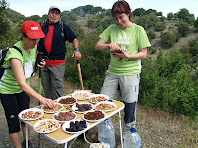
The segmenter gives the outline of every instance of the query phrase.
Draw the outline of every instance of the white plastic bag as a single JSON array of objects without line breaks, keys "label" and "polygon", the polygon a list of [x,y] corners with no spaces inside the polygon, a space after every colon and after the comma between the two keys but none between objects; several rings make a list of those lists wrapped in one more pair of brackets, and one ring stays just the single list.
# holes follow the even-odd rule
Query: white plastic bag
[{"label": "white plastic bag", "polygon": [[90,148],[110,148],[110,145],[107,143],[102,143],[104,142],[100,143],[92,143],[90,146]]}]

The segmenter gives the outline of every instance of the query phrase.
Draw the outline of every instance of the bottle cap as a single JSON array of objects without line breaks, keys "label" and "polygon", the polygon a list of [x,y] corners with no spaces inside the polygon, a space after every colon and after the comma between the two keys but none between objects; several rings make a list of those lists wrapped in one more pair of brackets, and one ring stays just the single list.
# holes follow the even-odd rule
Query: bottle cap
[{"label": "bottle cap", "polygon": [[114,101],[109,99],[109,100],[107,101],[112,102]]},{"label": "bottle cap", "polygon": [[131,132],[137,132],[136,129],[137,128],[131,128],[131,130],[130,128]]}]

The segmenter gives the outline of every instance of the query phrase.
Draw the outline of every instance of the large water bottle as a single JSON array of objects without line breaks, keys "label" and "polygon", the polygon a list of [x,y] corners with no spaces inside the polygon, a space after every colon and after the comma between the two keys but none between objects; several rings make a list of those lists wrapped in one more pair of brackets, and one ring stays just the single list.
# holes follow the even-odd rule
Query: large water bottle
[{"label": "large water bottle", "polygon": [[137,132],[136,128],[131,127],[133,128],[129,129],[131,130],[127,132],[124,136],[124,148],[141,148],[141,139]]},{"label": "large water bottle", "polygon": [[108,143],[110,146],[110,148],[114,148],[115,146],[115,132],[113,122],[108,119],[104,120],[106,121],[101,122],[98,126],[98,140],[104,143]]}]

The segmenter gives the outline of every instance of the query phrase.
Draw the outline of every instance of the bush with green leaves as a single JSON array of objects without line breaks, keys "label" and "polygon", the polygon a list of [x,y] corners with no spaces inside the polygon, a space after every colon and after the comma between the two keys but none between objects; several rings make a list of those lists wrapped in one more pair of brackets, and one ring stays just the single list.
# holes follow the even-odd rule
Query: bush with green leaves
[{"label": "bush with green leaves", "polygon": [[156,34],[155,33],[152,29],[148,31],[147,35],[150,41],[156,37]]},{"label": "bush with green leaves", "polygon": [[[109,51],[96,51],[95,46],[97,42],[99,39],[97,34],[87,34],[87,36],[79,43],[82,56],[82,59],[80,60],[81,70],[83,82],[85,89],[89,89],[96,93],[99,93],[103,83],[105,75],[105,70],[106,72],[109,62]],[[73,58],[71,58],[73,51],[73,49],[69,50],[68,48],[68,52],[66,56],[66,66],[65,79],[79,86],[80,86],[79,78],[77,69],[76,62]]]},{"label": "bush with green leaves", "polygon": [[168,53],[164,53],[160,52],[155,61],[150,58],[143,60],[142,64],[143,66],[141,75],[140,92],[139,99],[141,104],[152,107],[158,107],[164,110],[172,113],[183,114],[195,119],[198,115],[198,111],[197,107],[198,101],[198,92],[197,94],[198,86],[198,80],[194,81],[189,74],[190,69],[188,68],[183,59],[181,54],[176,50],[174,52]]},{"label": "bush with green leaves", "polygon": [[162,31],[166,28],[166,24],[162,22],[157,22],[155,25],[155,30],[158,31]]},{"label": "bush with green leaves", "polygon": [[180,50],[183,55],[183,56],[185,59],[188,65],[189,64],[196,64],[194,63],[198,62],[198,57],[197,59],[198,55],[198,38],[196,38],[191,40],[190,40],[187,45],[186,45],[182,47],[181,48]]},{"label": "bush with green leaves", "polygon": [[198,30],[198,17],[194,23],[194,27]]},{"label": "bush with green leaves", "polygon": [[189,34],[190,30],[190,27],[188,23],[184,22],[179,22],[178,25],[178,32],[182,35],[180,36],[185,37]]},{"label": "bush with green leaves", "polygon": [[172,47],[175,43],[176,42],[176,38],[174,33],[170,32],[163,32],[165,33],[161,33],[161,40],[160,40],[163,47],[168,48]]}]

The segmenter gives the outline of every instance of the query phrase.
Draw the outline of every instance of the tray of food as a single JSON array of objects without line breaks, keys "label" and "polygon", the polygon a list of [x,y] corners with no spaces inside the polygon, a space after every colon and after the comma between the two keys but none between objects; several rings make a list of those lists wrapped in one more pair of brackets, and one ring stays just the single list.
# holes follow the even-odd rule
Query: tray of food
[{"label": "tray of food", "polygon": [[85,130],[86,129],[89,127],[89,123],[85,120],[74,120],[72,121],[68,121],[64,123],[62,127],[63,131],[67,132],[65,133],[75,134],[79,133],[83,133]]},{"label": "tray of food", "polygon": [[59,121],[59,123],[63,124],[64,122],[69,121],[76,119],[77,115],[75,112],[67,111],[62,111],[55,113],[52,117],[53,119]]},{"label": "tray of food", "polygon": [[63,97],[59,97],[57,100],[57,103],[62,104],[65,106],[69,106],[75,104],[77,101],[74,97],[70,96],[61,96]]},{"label": "tray of food", "polygon": [[90,95],[89,100],[90,102],[95,104],[96,103],[106,101],[110,100],[108,99],[110,98],[106,95],[100,94],[95,94],[91,96]]},{"label": "tray of food", "polygon": [[106,102],[100,102],[95,105],[95,110],[100,110],[106,112],[112,111],[113,110],[117,108],[115,107],[117,107],[115,103],[108,101],[104,101]]},{"label": "tray of food", "polygon": [[72,108],[73,111],[79,113],[84,113],[84,112],[92,110],[94,107],[91,103],[77,103],[73,105]]},{"label": "tray of food", "polygon": [[59,129],[61,125],[60,123],[59,125],[59,122],[53,119],[43,119],[45,120],[40,120],[34,124],[34,130],[39,133],[50,133],[55,131]]},{"label": "tray of food", "polygon": [[28,120],[26,121],[36,120],[42,117],[44,113],[43,110],[36,108],[29,108],[31,109],[27,109],[20,112],[18,116],[21,120]]},{"label": "tray of food", "polygon": [[55,107],[51,109],[46,107],[43,105],[42,104],[41,110],[42,108],[44,112],[47,113],[55,113],[60,111],[64,109],[64,106],[62,104],[56,103],[55,103]]},{"label": "tray of food", "polygon": [[83,119],[89,122],[96,122],[101,120],[105,118],[106,117],[106,113],[105,112],[96,110],[97,111],[93,110],[95,111],[89,111],[84,113],[82,116]]},{"label": "tray of food", "polygon": [[87,91],[77,91],[73,93],[72,92],[72,97],[73,97],[78,100],[84,100],[88,99],[91,95],[91,93]]}]

